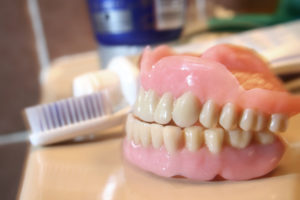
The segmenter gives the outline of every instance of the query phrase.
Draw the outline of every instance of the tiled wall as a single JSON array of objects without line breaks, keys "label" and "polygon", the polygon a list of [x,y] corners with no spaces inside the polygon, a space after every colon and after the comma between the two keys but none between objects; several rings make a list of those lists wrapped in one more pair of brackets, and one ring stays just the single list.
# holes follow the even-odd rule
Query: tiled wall
[{"label": "tiled wall", "polygon": [[61,56],[66,55],[92,50],[96,48],[96,43],[93,37],[87,9],[86,0],[39,0],[40,9],[42,21],[46,38],[47,46],[48,46],[50,59],[56,58]]}]

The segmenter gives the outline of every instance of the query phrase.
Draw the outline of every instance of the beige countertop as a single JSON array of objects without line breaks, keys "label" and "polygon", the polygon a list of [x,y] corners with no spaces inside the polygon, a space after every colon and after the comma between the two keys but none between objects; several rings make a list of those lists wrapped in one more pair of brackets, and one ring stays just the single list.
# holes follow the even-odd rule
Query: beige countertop
[{"label": "beige countertop", "polygon": [[290,124],[288,130],[283,134],[288,144],[287,150],[279,166],[270,174],[264,177],[255,180],[235,182],[230,181],[200,182],[190,182],[184,179],[167,179],[158,177],[140,170],[129,164],[122,157],[121,149],[122,137],[122,129],[118,128],[102,134],[96,137],[96,139],[84,142],[70,143],[61,144],[42,148],[32,148],[28,157],[22,185],[19,196],[21,200],[52,199],[125,199],[131,200],[138,199],[203,199],[263,199],[300,199],[300,114],[290,119]]}]

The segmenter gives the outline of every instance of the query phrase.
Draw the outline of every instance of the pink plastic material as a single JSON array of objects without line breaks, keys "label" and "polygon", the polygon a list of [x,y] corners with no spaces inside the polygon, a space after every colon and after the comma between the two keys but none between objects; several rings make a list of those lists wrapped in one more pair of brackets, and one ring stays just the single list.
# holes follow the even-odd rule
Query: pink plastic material
[{"label": "pink plastic material", "polygon": [[253,144],[241,150],[228,146],[224,146],[221,152],[216,155],[213,154],[205,147],[200,148],[197,152],[191,152],[184,148],[175,153],[170,155],[163,146],[159,149],[155,149],[152,147],[145,148],[139,145],[135,145],[132,141],[124,140],[123,147],[124,156],[125,156],[127,160],[145,170],[164,177],[171,177],[179,175],[191,179],[204,181],[213,180],[218,175],[228,180],[246,180],[262,176],[273,170],[277,165],[284,152],[285,147],[278,137],[275,142],[272,144],[267,145]]},{"label": "pink plastic material", "polygon": [[[234,103],[243,108],[251,108],[259,110],[268,114],[275,113],[283,113],[290,116],[300,112],[300,96],[294,96],[285,91],[282,85],[277,79],[267,68],[268,67],[263,61],[259,62],[259,57],[251,51],[244,48],[228,45],[227,55],[223,46],[217,46],[203,54],[203,57],[191,56],[175,55],[168,47],[164,46],[159,47],[153,51],[146,49],[142,57],[141,64],[141,85],[146,90],[150,89],[154,90],[160,95],[166,92],[171,92],[175,98],[188,91],[192,91],[202,103],[209,99],[212,99],[219,104],[223,105],[228,102]],[[241,72],[254,73],[262,73],[265,75],[266,83],[274,85],[274,90],[269,90],[260,88],[256,88],[245,90],[241,85],[230,69],[236,72],[239,68]],[[233,57],[228,60],[223,58],[219,58],[217,52],[215,55],[210,52],[217,51],[218,48],[222,48],[221,54]],[[239,48],[243,56],[238,58]],[[235,65],[229,65],[234,61],[240,63]],[[255,57],[257,62],[252,62]],[[233,50],[231,48],[238,48]]]}]

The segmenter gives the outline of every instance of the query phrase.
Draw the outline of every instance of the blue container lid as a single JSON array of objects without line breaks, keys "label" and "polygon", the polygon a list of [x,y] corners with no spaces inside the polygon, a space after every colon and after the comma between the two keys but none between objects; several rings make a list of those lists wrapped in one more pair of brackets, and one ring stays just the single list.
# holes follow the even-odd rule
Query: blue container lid
[{"label": "blue container lid", "polygon": [[[153,0],[140,1],[132,0],[88,0],[89,8],[90,13],[96,37],[99,43],[109,45],[138,45],[153,44],[171,41],[176,39],[181,35],[183,22],[171,27],[164,28],[158,27],[158,20],[174,20],[176,16],[180,18],[184,12],[183,7],[177,7],[173,13],[171,9],[165,9],[168,10],[164,13],[163,6],[156,8]],[[157,10],[163,10],[158,13]],[[168,21],[164,23],[168,25]],[[158,14],[161,17],[157,17]]]}]

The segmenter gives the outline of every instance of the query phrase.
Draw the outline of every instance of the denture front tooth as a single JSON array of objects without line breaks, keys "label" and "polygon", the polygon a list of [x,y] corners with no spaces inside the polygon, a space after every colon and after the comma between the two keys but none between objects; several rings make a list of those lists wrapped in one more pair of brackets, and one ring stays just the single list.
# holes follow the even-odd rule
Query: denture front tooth
[{"label": "denture front tooth", "polygon": [[205,141],[206,145],[211,153],[216,154],[220,152],[221,151],[224,138],[224,130],[221,128],[214,128],[210,129],[206,129],[204,132]]},{"label": "denture front tooth", "polygon": [[126,121],[125,129],[126,133],[126,136],[129,141],[132,139],[133,129],[134,118],[133,118],[132,114],[129,114]]},{"label": "denture front tooth", "polygon": [[144,102],[145,92],[143,88],[140,88],[139,91],[139,93],[133,109],[133,112],[135,116],[139,116],[141,112],[142,108],[142,102]]},{"label": "denture front tooth", "polygon": [[234,103],[228,103],[224,105],[220,116],[219,122],[222,127],[227,130],[231,130],[235,128],[236,128],[237,124],[237,120],[238,116],[237,109]]},{"label": "denture front tooth", "polygon": [[190,151],[194,152],[198,150],[201,146],[203,142],[203,128],[199,126],[193,126],[184,129],[185,141],[185,147]]},{"label": "denture front tooth", "polygon": [[154,120],[153,121],[154,114],[157,104],[159,100],[159,98],[155,91],[151,90],[149,90],[145,92],[145,95],[141,102],[141,109],[139,115],[139,117],[143,120],[147,122],[153,122]]},{"label": "denture front tooth", "polygon": [[161,124],[166,124],[170,122],[172,118],[173,101],[173,97],[171,93],[165,93],[161,98],[159,101],[159,102],[154,113],[154,121]]},{"label": "denture front tooth", "polygon": [[202,110],[200,114],[199,120],[202,125],[207,128],[210,128],[215,127],[218,121],[218,113],[219,109],[216,103],[212,100],[209,100],[205,102],[202,108]]},{"label": "denture front tooth", "polygon": [[142,122],[138,121],[139,120],[134,120],[134,123],[132,124],[133,126],[132,125],[133,132],[132,134],[133,140],[135,144],[139,144],[140,142],[140,136],[139,138],[140,131],[140,127]]},{"label": "denture front tooth", "polygon": [[257,118],[257,114],[255,110],[251,109],[245,109],[243,112],[239,125],[241,129],[242,128],[245,131],[249,131],[255,128]]},{"label": "denture front tooth", "polygon": [[148,147],[150,145],[151,139],[150,127],[151,125],[147,123],[142,122],[142,123],[139,128],[139,133],[140,141],[143,147]]},{"label": "denture front tooth", "polygon": [[242,131],[238,129],[234,130],[232,130],[228,131],[229,141],[230,145],[233,147],[240,149],[247,147],[251,141],[252,136],[252,132],[248,131]]},{"label": "denture front tooth", "polygon": [[182,131],[179,127],[175,126],[165,126],[163,129],[163,139],[166,150],[170,153],[173,153],[177,151],[180,146],[180,144],[182,140]]},{"label": "denture front tooth", "polygon": [[270,121],[269,128],[270,131],[275,133],[278,132],[282,132],[286,130],[287,126],[287,120],[288,122],[287,116],[286,116],[283,114],[272,114],[271,117]]},{"label": "denture front tooth", "polygon": [[254,131],[258,132],[264,130],[266,126],[267,122],[267,118],[266,118],[265,114],[261,113],[258,113],[257,116],[257,118],[255,126]]},{"label": "denture front tooth", "polygon": [[173,119],[176,124],[181,127],[187,127],[192,125],[197,122],[199,115],[200,111],[200,107],[198,99],[191,93],[193,92],[186,92],[186,93],[179,97],[175,102],[174,108],[172,114]]},{"label": "denture front tooth", "polygon": [[265,145],[270,144],[274,142],[275,138],[274,134],[271,133],[267,131],[261,131],[263,132],[258,132],[254,134],[255,136],[255,140],[259,143]]},{"label": "denture front tooth", "polygon": [[158,124],[151,124],[150,129],[151,135],[151,139],[153,147],[157,149],[161,147],[163,143],[163,126]]}]

